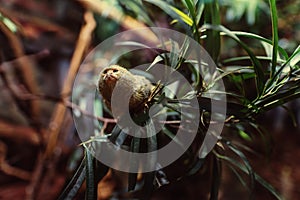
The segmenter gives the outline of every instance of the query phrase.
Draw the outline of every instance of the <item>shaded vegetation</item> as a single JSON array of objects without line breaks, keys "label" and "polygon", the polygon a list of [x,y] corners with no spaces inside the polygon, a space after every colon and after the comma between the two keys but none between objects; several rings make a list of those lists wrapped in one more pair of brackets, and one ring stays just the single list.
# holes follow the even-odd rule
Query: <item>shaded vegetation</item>
[{"label": "shaded vegetation", "polygon": [[[4,198],[27,199],[107,199],[111,198],[122,199],[130,198],[147,199],[230,199],[242,196],[257,199],[269,197],[276,199],[300,197],[300,191],[291,192],[288,188],[289,180],[282,179],[283,189],[271,184],[272,179],[265,180],[261,174],[255,170],[260,167],[269,168],[263,164],[274,155],[273,146],[281,145],[281,140],[272,140],[276,135],[271,132],[270,124],[279,127],[278,123],[283,123],[277,115],[282,115],[280,108],[286,109],[289,123],[295,126],[299,123],[300,71],[299,20],[299,2],[291,0],[283,2],[256,0],[251,2],[245,1],[189,0],[176,1],[174,0],[86,1],[31,1],[4,2],[0,7],[0,83],[1,87],[0,136],[0,158],[1,180],[0,195]],[[152,26],[166,27],[188,35],[205,48],[216,64],[219,74],[208,83],[198,72],[193,61],[187,61],[178,56],[188,53],[189,44],[179,45],[171,42],[171,49],[178,54],[156,51],[139,51],[119,57],[118,62],[125,66],[135,66],[146,62],[155,64],[167,64],[182,73],[194,87],[201,110],[199,114],[201,119],[195,140],[185,154],[170,166],[153,172],[128,174],[111,169],[95,159],[91,154],[109,140],[121,148],[129,149],[133,152],[151,152],[166,144],[175,137],[175,131],[181,128],[177,123],[169,124],[156,136],[153,129],[147,129],[147,134],[155,136],[144,139],[129,136],[117,126],[99,96],[94,100],[94,104],[88,107],[91,98],[85,95],[84,87],[72,88],[77,72],[86,55],[99,43],[109,37],[124,30]],[[224,93],[227,98],[227,112],[224,130],[213,150],[203,158],[198,157],[199,148],[205,136],[211,114],[210,101],[201,94],[210,93],[219,80],[223,80],[227,92],[214,90],[215,93]],[[158,84],[159,92],[155,93],[148,105],[159,102],[166,106],[167,122],[180,120],[183,114],[192,122],[193,117],[177,110],[179,100],[190,101],[189,93],[182,99],[170,98]],[[87,139],[81,143],[72,119],[72,114],[78,118],[87,116],[95,121],[94,127],[88,127]],[[94,79],[97,75],[97,69],[87,66]],[[281,136],[285,143],[289,145],[289,136]],[[233,182],[236,187],[236,192],[226,184]],[[149,165],[157,164],[154,158],[149,160]],[[71,102],[71,93],[79,98]],[[256,160],[263,157],[266,161],[262,164]],[[140,35],[145,41],[150,40],[148,36]],[[127,45],[143,45],[128,41]],[[272,174],[273,179],[278,179],[280,175]],[[294,128],[295,132],[299,132],[299,128]],[[282,169],[282,174],[289,171]],[[179,147],[181,141],[176,141]]]}]

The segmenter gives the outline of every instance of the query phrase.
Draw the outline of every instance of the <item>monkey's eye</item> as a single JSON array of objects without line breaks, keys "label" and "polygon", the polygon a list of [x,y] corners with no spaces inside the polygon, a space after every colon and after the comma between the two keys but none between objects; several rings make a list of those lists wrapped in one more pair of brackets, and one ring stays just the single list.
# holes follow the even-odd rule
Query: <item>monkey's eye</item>
[{"label": "monkey's eye", "polygon": [[107,69],[103,71],[103,74],[106,74],[108,70]]},{"label": "monkey's eye", "polygon": [[113,69],[114,74],[115,73],[119,71],[117,69]]}]

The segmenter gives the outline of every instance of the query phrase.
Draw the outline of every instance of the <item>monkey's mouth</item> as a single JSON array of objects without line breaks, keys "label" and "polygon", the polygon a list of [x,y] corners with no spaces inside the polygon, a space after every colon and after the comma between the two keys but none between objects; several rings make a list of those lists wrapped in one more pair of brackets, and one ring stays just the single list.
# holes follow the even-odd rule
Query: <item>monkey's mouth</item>
[{"label": "monkey's mouth", "polygon": [[107,82],[116,82],[118,78],[114,75],[112,74],[107,74],[104,76],[104,80]]}]

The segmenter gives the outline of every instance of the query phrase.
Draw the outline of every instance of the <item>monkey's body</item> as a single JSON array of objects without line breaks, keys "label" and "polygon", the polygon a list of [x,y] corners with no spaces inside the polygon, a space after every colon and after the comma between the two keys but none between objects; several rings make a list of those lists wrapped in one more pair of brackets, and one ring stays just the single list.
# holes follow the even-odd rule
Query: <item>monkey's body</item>
[{"label": "monkey's body", "polygon": [[113,91],[118,93],[117,97],[122,99],[118,99],[119,102],[116,109],[119,110],[124,110],[124,106],[128,105],[121,105],[123,99],[129,98],[129,111],[134,112],[140,110],[144,105],[152,91],[154,87],[149,80],[142,76],[136,75],[133,74],[126,69],[117,65],[113,65],[106,68],[101,71],[99,76],[98,87],[99,91],[102,96],[104,101],[110,110]]}]

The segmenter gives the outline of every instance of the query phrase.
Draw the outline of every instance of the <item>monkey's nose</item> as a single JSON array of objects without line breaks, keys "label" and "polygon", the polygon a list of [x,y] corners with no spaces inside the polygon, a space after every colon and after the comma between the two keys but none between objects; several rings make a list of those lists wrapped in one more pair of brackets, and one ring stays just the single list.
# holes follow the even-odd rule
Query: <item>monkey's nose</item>
[{"label": "monkey's nose", "polygon": [[104,80],[109,81],[115,81],[117,79],[114,74],[115,73],[108,71],[110,72],[107,72],[104,78]]}]

